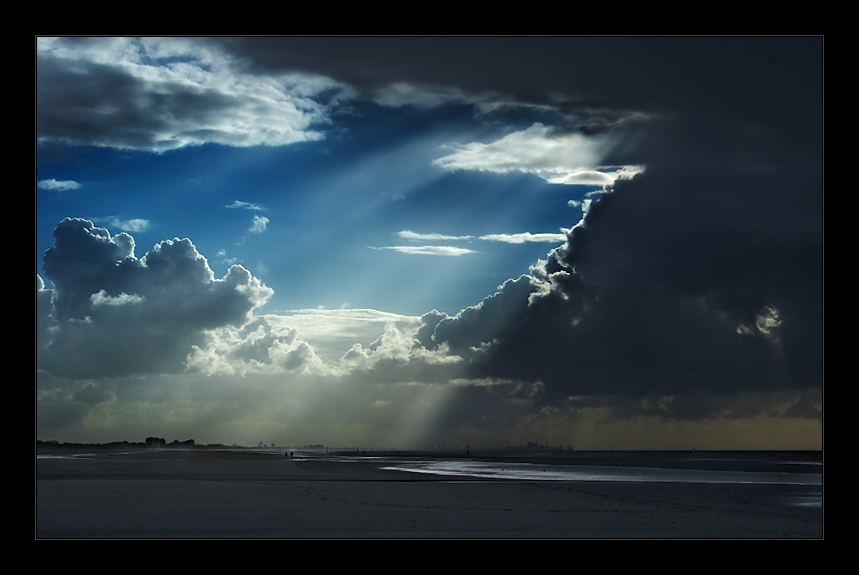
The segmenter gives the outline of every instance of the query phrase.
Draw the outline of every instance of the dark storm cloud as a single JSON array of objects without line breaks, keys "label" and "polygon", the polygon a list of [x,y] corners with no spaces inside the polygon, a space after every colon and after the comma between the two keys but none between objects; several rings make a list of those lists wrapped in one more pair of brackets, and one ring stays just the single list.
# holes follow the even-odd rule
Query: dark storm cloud
[{"label": "dark storm cloud", "polygon": [[[90,140],[94,138],[109,144],[121,144],[124,140],[134,145],[148,145],[157,125],[157,117],[147,113],[144,107],[131,106],[141,88],[141,82],[105,65],[83,63],[73,68],[61,61],[41,58],[37,63],[36,72],[37,88],[37,134],[48,134],[59,140],[77,142]],[[115,140],[109,135],[119,129],[123,135]]]},{"label": "dark storm cloud", "polygon": [[503,377],[544,381],[547,397],[561,398],[581,394],[630,394],[702,392],[736,392],[814,388],[822,383],[822,221],[819,181],[798,178],[797,173],[739,178],[720,174],[653,170],[620,183],[589,211],[583,225],[574,229],[566,244],[533,270],[535,277],[508,282],[492,297],[452,318],[427,317],[422,342],[434,323],[433,343],[448,342],[452,351],[470,358],[473,377]]},{"label": "dark storm cloud", "polygon": [[525,102],[556,106],[597,107],[671,113],[681,112],[722,116],[737,113],[756,118],[791,111],[791,102],[816,98],[822,81],[822,38],[806,37],[537,37],[273,37],[213,38],[206,40],[224,49],[257,73],[276,73],[299,70],[323,74],[369,92],[397,83],[454,88],[473,94],[494,93]]},{"label": "dark storm cloud", "polygon": [[786,417],[805,418],[822,420],[822,401],[821,392],[814,390],[802,394],[798,401],[791,406],[785,414]]},{"label": "dark storm cloud", "polygon": [[[823,212],[822,131],[822,38],[558,39],[492,39],[484,45],[501,50],[558,47],[552,55],[531,61],[534,69],[519,76],[515,57],[505,69],[512,79],[533,78],[529,90],[517,92],[524,98],[535,88],[577,96],[577,101],[660,114],[658,121],[643,123],[627,134],[627,145],[616,146],[604,163],[644,165],[644,173],[615,183],[613,192],[595,203],[565,244],[527,276],[507,282],[495,295],[451,318],[429,313],[417,339],[426,346],[448,343],[452,352],[467,358],[471,376],[544,381],[547,400],[582,394],[718,393],[817,388],[822,385]],[[473,65],[484,56],[472,42],[445,44],[446,48],[474,46],[474,52],[464,51],[459,62],[477,71],[474,81],[501,90],[504,84],[489,68]]]},{"label": "dark storm cloud", "polygon": [[[383,101],[383,92],[416,105],[449,102],[470,103],[505,114],[526,113],[520,122],[549,121],[590,134],[604,132],[632,113],[777,124],[792,118],[795,125],[806,124],[807,113],[822,105],[822,38],[806,37],[687,37],[218,37],[210,38],[42,38],[37,46],[37,130],[42,140],[160,150],[212,141],[229,145],[280,144],[322,137],[318,126],[328,120],[329,104],[352,91]],[[261,121],[247,123],[249,116]]]},{"label": "dark storm cloud", "polygon": [[134,257],[134,239],[124,232],[115,236],[86,220],[66,219],[54,229],[55,244],[44,255],[44,274],[52,285],[51,291],[43,289],[37,277],[37,342],[40,346],[39,366],[58,375],[88,377],[179,370],[194,343],[202,343],[204,330],[230,325],[239,327],[249,320],[252,310],[263,304],[272,292],[241,266],[232,266],[224,278],[216,279],[206,260],[187,238],[161,242],[142,258]]}]

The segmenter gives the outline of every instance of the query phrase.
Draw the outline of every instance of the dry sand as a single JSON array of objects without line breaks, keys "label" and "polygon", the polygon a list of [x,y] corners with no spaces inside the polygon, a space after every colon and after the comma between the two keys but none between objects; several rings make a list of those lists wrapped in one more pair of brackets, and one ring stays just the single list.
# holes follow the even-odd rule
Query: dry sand
[{"label": "dry sand", "polygon": [[[505,481],[462,479],[382,469],[377,457],[317,457],[288,459],[279,453],[198,450],[150,451],[72,459],[36,459],[36,538],[445,538],[823,538],[823,506],[801,506],[788,504],[796,496],[820,493],[821,489],[789,485],[672,483]],[[820,465],[788,467],[778,463],[712,461],[702,456],[695,460],[640,454],[605,454],[563,459],[568,464],[718,468],[822,472]],[[558,459],[531,459],[558,464]]]}]

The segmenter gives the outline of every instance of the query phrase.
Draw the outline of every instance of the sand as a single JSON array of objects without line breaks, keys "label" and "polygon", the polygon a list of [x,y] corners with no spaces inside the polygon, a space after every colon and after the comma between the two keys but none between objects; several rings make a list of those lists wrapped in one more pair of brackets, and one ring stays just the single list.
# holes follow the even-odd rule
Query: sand
[{"label": "sand", "polygon": [[[342,457],[321,456],[286,458],[281,453],[199,450],[146,451],[71,459],[36,459],[36,538],[152,538],[175,539],[198,538],[316,539],[359,538],[489,539],[762,538],[818,539],[823,537],[823,506],[792,505],[797,498],[821,494],[821,488],[792,485],[566,481],[558,482],[463,479],[382,469],[384,459],[353,454]],[[730,462],[702,457],[695,459],[636,454],[603,454],[563,459],[569,465],[647,466],[763,470],[822,472],[822,465],[787,465],[775,460],[770,464],[757,458]],[[558,458],[530,457],[536,463],[558,463]],[[400,454],[401,461],[427,454]]]}]

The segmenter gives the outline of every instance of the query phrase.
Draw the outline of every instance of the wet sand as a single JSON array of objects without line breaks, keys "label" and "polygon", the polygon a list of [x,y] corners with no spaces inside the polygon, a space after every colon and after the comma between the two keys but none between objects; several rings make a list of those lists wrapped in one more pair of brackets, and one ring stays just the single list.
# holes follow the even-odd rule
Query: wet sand
[{"label": "wet sand", "polygon": [[[820,498],[821,486],[742,484],[486,480],[411,473],[383,468],[386,462],[432,457],[426,454],[376,454],[391,459],[350,454],[285,458],[283,454],[249,451],[161,450],[68,459],[38,458],[36,465],[36,538],[296,538],[305,539],[364,538],[417,538],[440,539],[485,538],[589,539],[658,538],[823,538],[823,506],[796,505],[809,496]],[[732,459],[640,453],[601,453],[564,458],[525,454],[514,458],[474,455],[470,459],[521,461],[548,464],[708,469],[713,468],[786,473],[823,471],[816,462],[785,462],[784,458],[741,457]]]}]

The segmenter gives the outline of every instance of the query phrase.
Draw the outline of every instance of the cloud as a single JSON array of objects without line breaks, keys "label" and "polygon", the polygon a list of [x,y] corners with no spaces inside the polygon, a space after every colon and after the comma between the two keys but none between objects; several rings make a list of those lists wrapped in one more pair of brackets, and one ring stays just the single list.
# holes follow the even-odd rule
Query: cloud
[{"label": "cloud", "polygon": [[[799,204],[811,181],[795,181],[796,173],[777,178],[700,178],[674,170],[643,174],[631,180],[620,181],[590,209],[565,242],[524,276],[507,282],[484,301],[453,316],[428,314],[417,338],[431,349],[444,342],[467,363],[466,377],[540,381],[545,385],[544,401],[557,403],[574,396],[634,396],[776,392],[818,388],[822,383],[822,219],[818,205],[801,214],[785,207]],[[700,409],[712,414],[725,409],[715,400],[709,408],[703,403]]]},{"label": "cloud", "polygon": [[[366,347],[357,342],[340,358],[340,365],[354,377],[356,372],[365,371],[377,382],[391,382],[416,380],[421,381],[420,377],[416,375],[416,368],[438,365],[450,366],[460,363],[462,359],[458,356],[449,353],[447,346],[441,346],[437,349],[431,350],[417,344],[415,337],[415,329],[402,329],[394,323],[387,323],[383,333]],[[428,375],[424,370],[423,377]]]},{"label": "cloud", "polygon": [[188,371],[203,373],[208,376],[221,375],[279,374],[330,375],[336,373],[320,359],[311,345],[300,338],[295,328],[270,322],[266,317],[258,317],[240,327],[225,326],[211,332],[210,337],[205,343],[193,346],[187,358]]},{"label": "cloud", "polygon": [[95,223],[104,222],[111,227],[119,229],[125,232],[144,232],[148,230],[150,226],[150,220],[139,218],[124,220],[117,217],[109,217],[107,218],[94,218],[91,220]]},{"label": "cloud", "polygon": [[454,240],[469,240],[474,237],[469,235],[461,236],[455,236],[436,233],[417,233],[407,230],[398,232],[398,236],[404,239],[433,241]]},{"label": "cloud", "polygon": [[125,293],[122,293],[117,296],[110,296],[103,289],[89,297],[93,307],[96,307],[104,305],[114,306],[141,303],[145,301],[144,297],[134,294],[130,295]]},{"label": "cloud", "polygon": [[379,104],[392,107],[411,106],[425,109],[437,107],[442,105],[474,102],[475,98],[459,89],[446,87],[420,87],[404,82],[395,82],[376,91],[374,99]]},{"label": "cloud", "polygon": [[417,85],[405,82],[394,82],[376,90],[372,96],[373,101],[383,106],[394,107],[408,106],[426,110],[443,106],[459,105],[473,107],[478,116],[499,116],[505,113],[513,115],[532,114],[558,114],[553,106],[517,100],[513,97],[494,92],[486,92],[476,93],[446,86]]},{"label": "cloud", "polygon": [[225,206],[226,208],[235,209],[244,209],[254,211],[266,211],[267,208],[259,204],[258,204],[236,200],[233,203]]},{"label": "cloud", "polygon": [[475,252],[472,250],[450,246],[426,245],[428,246],[396,246],[372,247],[372,249],[381,250],[391,250],[409,254],[443,256],[459,256]]},{"label": "cloud", "polygon": [[[487,234],[475,238],[480,240],[516,244],[541,242],[554,243],[563,242],[566,238],[565,233],[538,233],[525,232],[514,234]],[[407,230],[398,232],[398,236],[403,239],[407,239],[419,241],[451,241],[472,240],[476,236],[468,235],[455,236],[436,233],[417,233]],[[461,253],[468,253],[469,249],[461,252],[457,252],[449,255],[458,255]],[[411,252],[405,249],[399,249],[407,253],[419,253],[417,252]],[[439,248],[443,246],[425,246],[431,248]],[[385,248],[388,249],[398,249],[396,248]]]},{"label": "cloud", "polygon": [[603,160],[615,146],[617,137],[613,135],[586,136],[578,132],[562,131],[538,122],[523,131],[514,132],[490,143],[473,142],[466,144],[445,146],[455,151],[433,161],[433,165],[449,171],[468,170],[505,174],[511,172],[533,173],[551,183],[593,185],[606,185],[621,177],[640,172],[641,168],[629,167],[598,169]]},{"label": "cloud", "polygon": [[252,233],[256,234],[260,234],[266,231],[267,226],[270,221],[269,218],[263,216],[255,215],[253,218],[253,223],[249,230]]},{"label": "cloud", "polygon": [[158,152],[209,143],[233,146],[284,145],[324,138],[318,127],[328,122],[328,112],[321,100],[328,94],[339,91],[338,85],[323,77],[299,74],[257,75],[242,72],[233,58],[215,45],[186,38],[116,38],[39,37],[37,41],[37,134],[40,141]]},{"label": "cloud", "polygon": [[[187,359],[188,371],[213,376],[269,376],[281,374],[325,378],[334,378],[352,385],[381,384],[397,384],[406,381],[444,381],[448,375],[442,369],[461,363],[461,358],[450,353],[445,345],[432,350],[418,344],[415,336],[420,323],[418,318],[367,310],[299,310],[285,314],[269,314],[257,317],[241,327],[227,326],[211,331],[209,339],[203,344],[194,346]],[[439,372],[434,371],[438,365],[443,367]]]},{"label": "cloud", "polygon": [[565,233],[537,233],[526,232],[514,234],[489,234],[478,237],[482,240],[500,242],[514,244],[532,243],[536,242],[551,243],[555,243],[564,242],[567,237]]},{"label": "cloud", "polygon": [[37,184],[38,188],[51,191],[65,191],[77,189],[81,187],[80,183],[70,180],[65,180],[61,181],[51,178],[40,180]]},{"label": "cloud", "polygon": [[99,378],[126,374],[176,372],[183,370],[185,357],[195,345],[205,341],[207,331],[230,325],[241,326],[250,320],[253,310],[264,304],[273,292],[241,266],[233,265],[223,278],[217,280],[205,259],[188,239],[163,240],[141,259],[134,256],[134,239],[125,232],[114,235],[86,220],[65,219],[54,230],[55,246],[45,252],[43,271],[54,287],[49,290],[37,279],[38,366],[58,376]]},{"label": "cloud", "polygon": [[625,166],[617,168],[607,167],[599,170],[579,170],[553,177],[546,177],[547,182],[553,184],[596,186],[607,186],[619,179],[628,179],[645,170],[644,166]]}]

